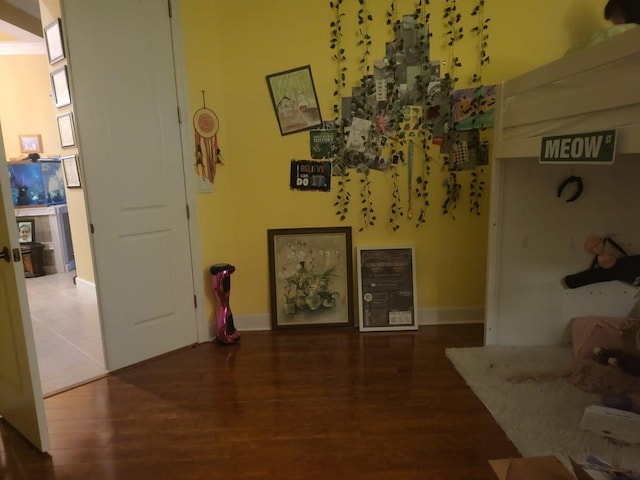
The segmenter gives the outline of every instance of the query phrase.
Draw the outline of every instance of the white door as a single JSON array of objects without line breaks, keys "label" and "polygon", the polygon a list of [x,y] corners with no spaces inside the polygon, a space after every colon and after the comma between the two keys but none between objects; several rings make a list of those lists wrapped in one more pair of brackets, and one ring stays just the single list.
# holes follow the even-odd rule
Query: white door
[{"label": "white door", "polygon": [[[1,194],[0,207],[0,252],[7,246],[7,250],[0,259],[0,415],[35,446],[42,451],[48,451],[49,441],[41,386],[27,296],[23,267],[19,254],[19,245],[9,179],[1,133],[0,135],[0,190]],[[14,249],[18,257],[14,259]]]},{"label": "white door", "polygon": [[62,0],[62,20],[68,46],[69,75],[80,147],[80,162],[87,200],[96,268],[96,283],[102,323],[107,369],[114,370],[196,342],[197,330],[182,153],[168,0]]}]

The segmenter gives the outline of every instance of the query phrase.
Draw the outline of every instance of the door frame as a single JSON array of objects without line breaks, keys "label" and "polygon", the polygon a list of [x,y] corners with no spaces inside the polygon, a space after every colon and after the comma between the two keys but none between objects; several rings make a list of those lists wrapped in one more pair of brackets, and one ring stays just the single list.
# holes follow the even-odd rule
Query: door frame
[{"label": "door frame", "polygon": [[182,0],[169,0],[172,6],[171,27],[171,33],[173,44],[174,69],[176,77],[176,85],[178,104],[181,113],[180,132],[182,147],[183,166],[185,182],[186,199],[189,207],[190,216],[188,224],[189,228],[194,292],[197,298],[196,318],[197,322],[197,337],[198,343],[210,341],[213,337],[206,315],[205,302],[206,297],[204,283],[202,255],[201,247],[199,217],[197,205],[197,196],[198,188],[193,168],[195,153],[194,143],[192,138],[191,125],[188,119],[192,118],[192,113],[189,108],[189,100],[185,61],[182,22]]}]

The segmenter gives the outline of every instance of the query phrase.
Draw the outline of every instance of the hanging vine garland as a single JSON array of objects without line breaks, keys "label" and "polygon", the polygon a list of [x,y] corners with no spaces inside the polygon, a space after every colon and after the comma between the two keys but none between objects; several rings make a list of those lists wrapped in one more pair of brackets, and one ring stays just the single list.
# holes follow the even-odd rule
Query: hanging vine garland
[{"label": "hanging vine garland", "polygon": [[218,144],[217,135],[219,128],[219,123],[218,118],[214,112],[206,107],[205,94],[204,90],[202,91],[203,107],[194,112],[193,123],[195,133],[196,169],[197,173],[204,179],[213,182],[215,178],[217,164],[222,163]]},{"label": "hanging vine garland", "polygon": [[430,205],[428,191],[429,179],[431,172],[431,161],[433,160],[431,154],[431,143],[433,138],[431,134],[426,134],[423,138],[423,152],[424,157],[423,164],[423,170],[422,175],[416,178],[416,196],[421,202],[421,207],[416,222],[416,227],[418,227],[422,224],[426,223],[426,218],[427,210]]},{"label": "hanging vine garland", "polygon": [[399,222],[401,216],[402,218],[404,214],[401,201],[399,185],[398,180],[399,176],[398,172],[399,160],[399,156],[395,156],[395,160],[392,160],[392,196],[391,215],[388,222],[390,223],[393,231],[397,231],[400,227]]},{"label": "hanging vine garland", "polygon": [[[355,158],[359,158],[359,163],[357,169],[362,175],[360,193],[362,207],[361,208],[363,225],[360,229],[361,232],[366,228],[375,225],[376,217],[374,209],[370,175],[369,160],[380,156],[379,144],[371,140],[373,127],[371,124],[366,131],[362,131],[363,148],[361,152],[354,152]],[[361,86],[358,94],[353,96],[353,102],[352,106],[355,112],[354,116],[363,126],[372,123],[365,119],[373,118],[373,112],[367,99],[375,90],[373,79],[369,76],[364,76],[361,81]],[[352,128],[358,131],[354,124]]]},{"label": "hanging vine garland", "polygon": [[457,202],[460,196],[461,188],[461,184],[458,182],[456,172],[453,171],[449,172],[449,177],[446,181],[446,198],[442,206],[443,210],[443,213],[451,213],[454,220],[455,220],[455,216],[453,216],[453,210],[455,210]]},{"label": "hanging vine garland", "polygon": [[412,203],[412,197],[413,171],[415,160],[414,143],[414,139],[409,139],[408,150],[407,174],[408,184],[408,197],[407,216],[410,220],[413,216]]},{"label": "hanging vine garland", "polygon": [[357,43],[357,45],[363,47],[363,54],[360,60],[360,69],[364,75],[368,75],[370,71],[369,59],[370,55],[371,37],[369,33],[369,23],[373,21],[373,17],[367,8],[367,0],[358,0],[360,6],[358,12],[358,31],[360,38]]},{"label": "hanging vine garland", "polygon": [[485,17],[484,10],[485,0],[478,0],[478,4],[474,8],[471,15],[477,17],[477,24],[470,30],[477,36],[478,42],[477,71],[472,74],[472,83],[477,84],[482,84],[482,79],[485,65],[490,63],[490,57],[487,52],[489,35],[489,25],[490,19]]},{"label": "hanging vine garland", "polygon": [[397,20],[397,13],[396,0],[391,0],[389,9],[386,14],[387,18],[386,23],[387,25],[392,26],[396,24]]},{"label": "hanging vine garland", "polygon": [[[369,32],[369,24],[374,20],[367,7],[367,0],[358,0],[360,6],[357,14],[358,20],[358,31],[360,38],[356,45],[362,47],[362,56],[359,61],[360,69],[363,74],[361,81],[361,87],[358,95],[354,95],[353,100],[356,107],[356,117],[367,119],[373,118],[373,112],[370,104],[367,100],[368,96],[375,92],[375,86],[369,74],[370,70],[370,47],[372,42]],[[375,151],[377,145],[366,138],[364,142],[364,154],[362,163],[357,167],[363,176],[360,180],[361,185],[360,192],[362,208],[363,226],[358,230],[362,231],[366,228],[375,225],[376,218],[373,206],[373,197],[371,189],[370,171],[367,162],[367,155],[375,155],[380,153]]]},{"label": "hanging vine garland", "polygon": [[434,105],[429,93],[429,87],[433,78],[439,76],[432,72],[432,66],[430,60],[430,39],[432,35],[429,26],[430,12],[426,11],[430,0],[419,0],[414,16],[420,24],[422,33],[419,39],[417,46],[422,66],[421,74],[416,80],[416,86],[422,111],[422,116],[420,122],[419,137],[422,149],[422,168],[421,173],[416,179],[415,195],[420,201],[420,209],[416,221],[416,228],[426,222],[426,216],[429,205],[429,194],[428,190],[432,159],[431,148],[433,138],[427,112]]},{"label": "hanging vine garland", "polygon": [[[389,142],[389,150],[392,187],[392,199],[389,214],[389,223],[393,231],[397,231],[400,227],[399,220],[404,215],[400,193],[399,180],[399,169],[402,157],[402,153],[398,147],[399,142],[395,140]],[[377,129],[381,134],[398,123],[392,112],[398,108],[397,104],[399,96],[399,90],[396,82],[384,85],[387,102],[383,112],[379,112],[377,119]],[[396,0],[392,0],[386,14],[386,25],[391,27],[390,32],[395,44],[399,25]],[[396,78],[396,63],[395,56],[386,54],[385,59],[385,66],[386,74],[392,78]]]},{"label": "hanging vine garland", "polygon": [[[333,109],[339,137],[334,148],[334,172],[341,177],[337,182],[338,192],[334,206],[341,221],[346,220],[351,200],[347,187],[349,180],[347,171],[354,167],[360,175],[360,199],[363,224],[359,231],[375,225],[376,219],[373,203],[372,172],[390,170],[392,198],[389,219],[393,231],[398,231],[401,217],[411,218],[416,207],[416,227],[425,223],[429,205],[429,180],[434,159],[433,149],[440,149],[437,142],[442,136],[442,127],[445,123],[446,143],[440,151],[447,159],[447,170],[443,183],[446,190],[441,212],[453,216],[462,192],[459,169],[470,168],[460,162],[461,154],[457,144],[465,138],[465,146],[479,143],[474,139],[469,140],[466,132],[459,133],[452,110],[453,96],[462,63],[456,53],[460,50],[458,42],[464,38],[462,18],[455,0],[445,0],[444,16],[446,28],[445,41],[449,48],[448,57],[441,65],[449,71],[432,78],[431,65],[440,62],[429,62],[429,30],[417,42],[418,34],[409,34],[414,17],[416,30],[428,25],[430,15],[427,9],[430,0],[417,0],[413,15],[399,15],[396,0],[391,0],[386,13],[386,25],[393,25],[394,42],[388,43],[384,63],[375,62],[375,79],[373,73],[373,64],[370,60],[372,40],[369,33],[373,17],[367,9],[367,0],[359,0],[357,45],[362,51],[358,69],[363,73],[359,87],[355,87],[350,95],[346,91],[346,59],[342,42],[342,0],[330,0],[334,18],[331,24],[331,48],[336,67]],[[478,18],[477,26],[472,29],[480,41],[480,53],[477,70],[473,74],[472,84],[481,87],[483,65],[489,61],[487,50],[487,21],[482,10],[486,0],[474,0],[477,4],[470,15]],[[471,172],[470,193],[471,212],[479,213],[485,183],[482,177],[482,167]],[[405,129],[404,110],[407,105],[421,109],[418,128],[410,133]],[[407,165],[407,199],[400,193],[405,191],[405,186],[400,187],[401,166]],[[442,91],[434,104],[430,95],[431,81]],[[361,148],[356,148],[352,133],[357,129]],[[371,103],[370,96],[381,91],[387,94]],[[408,65],[415,67],[419,64],[422,70],[402,71]],[[421,49],[419,62],[416,62],[416,46]],[[406,81],[400,78],[411,78],[409,89],[405,88]],[[412,46],[403,52],[403,43]],[[342,112],[349,105],[350,112]],[[366,121],[370,127],[361,127]],[[434,114],[439,116],[434,122]]]},{"label": "hanging vine garland", "polygon": [[482,168],[476,166],[476,170],[471,172],[472,179],[470,183],[470,191],[469,195],[470,203],[470,212],[480,215],[480,200],[483,194],[484,190],[485,181],[479,177],[485,172]]},{"label": "hanging vine garland", "polygon": [[334,19],[330,24],[330,47],[334,52],[332,58],[336,66],[336,75],[334,81],[334,89],[333,94],[335,102],[333,108],[334,118],[336,122],[340,120],[340,113],[341,101],[346,85],[346,70],[347,72],[345,51],[342,41],[343,40],[342,21],[345,14],[341,11],[343,0],[335,0],[330,2],[330,7],[333,11],[334,15]]},{"label": "hanging vine garland", "polygon": [[340,177],[334,206],[340,221],[344,221],[349,210],[351,193],[346,189],[350,180],[345,161],[344,146],[345,142],[342,121],[341,101],[346,87],[346,74],[347,70],[345,50],[343,46],[343,39],[342,20],[345,15],[341,9],[344,0],[334,0],[329,3],[335,17],[330,24],[330,47],[333,51],[332,58],[335,64],[334,92],[333,90],[334,103],[333,107],[334,119],[337,129],[337,136],[333,146],[333,170]]},{"label": "hanging vine garland", "polygon": [[[490,19],[485,17],[484,10],[485,0],[478,0],[477,4],[472,11],[471,15],[476,17],[477,22],[472,31],[476,37],[478,46],[478,51],[476,69],[472,76],[472,83],[477,85],[477,91],[473,99],[472,106],[474,113],[481,111],[482,105],[478,104],[484,101],[483,75],[485,66],[490,62],[490,58],[488,54],[489,25]],[[470,212],[480,215],[480,202],[484,192],[485,181],[482,178],[485,170],[481,167],[477,166],[475,170],[471,174],[470,190],[469,194]],[[488,143],[486,140],[479,143],[477,152],[488,150]],[[474,121],[478,118],[477,114],[474,118]]]},{"label": "hanging vine garland", "polygon": [[[456,75],[457,68],[463,67],[461,61],[456,55],[456,44],[464,37],[464,30],[462,26],[462,16],[457,9],[456,0],[446,0],[444,18],[447,30],[446,34],[448,39],[449,53],[450,58],[449,67],[449,72],[445,75],[448,91],[449,92],[446,113],[448,120],[446,123],[448,127],[446,134],[447,152],[450,161],[454,151],[454,146],[458,139],[458,133],[456,129],[456,125],[452,117],[452,100],[451,95],[459,79]],[[458,181],[457,172],[449,166],[449,173],[448,178],[445,182],[446,192],[445,200],[442,205],[442,213],[452,215],[452,219],[456,220],[453,214],[460,196],[461,185]]]},{"label": "hanging vine garland", "polygon": [[361,186],[360,195],[362,200],[363,226],[359,228],[359,231],[363,231],[367,227],[375,225],[376,218],[372,202],[371,181],[369,175],[369,171],[367,171],[360,180]]}]

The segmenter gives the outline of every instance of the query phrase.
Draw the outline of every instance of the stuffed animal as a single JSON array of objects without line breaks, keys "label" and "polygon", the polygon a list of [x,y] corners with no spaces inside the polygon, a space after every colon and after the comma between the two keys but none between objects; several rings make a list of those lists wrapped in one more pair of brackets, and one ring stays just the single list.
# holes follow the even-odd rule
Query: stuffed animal
[{"label": "stuffed animal", "polygon": [[[640,255],[628,255],[621,246],[609,237],[588,236],[584,245],[586,251],[594,255],[590,268],[563,278],[563,286],[572,289],[591,284],[616,280],[634,286],[640,286]],[[612,249],[606,249],[607,245],[611,245]]]},{"label": "stuffed animal", "polygon": [[636,376],[640,376],[640,358],[630,354],[620,349],[607,349],[598,347],[594,347],[594,358],[597,362],[614,366],[619,368],[626,373]]},{"label": "stuffed animal", "polygon": [[[595,360],[599,363],[616,367],[628,374],[636,376],[640,376],[640,358],[618,349],[607,349],[596,347],[593,352]],[[607,393],[603,395],[602,400],[603,406],[616,409],[630,411],[640,414],[640,392],[627,392],[625,393]]]}]

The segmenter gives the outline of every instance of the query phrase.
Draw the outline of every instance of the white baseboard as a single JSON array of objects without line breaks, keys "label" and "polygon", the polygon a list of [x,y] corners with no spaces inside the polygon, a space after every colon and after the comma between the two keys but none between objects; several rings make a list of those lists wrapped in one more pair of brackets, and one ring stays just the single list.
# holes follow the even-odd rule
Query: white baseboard
[{"label": "white baseboard", "polygon": [[91,290],[94,294],[96,291],[96,287],[94,283],[88,281],[78,277],[76,277],[75,282],[77,288],[80,289],[87,290]]},{"label": "white baseboard", "polygon": [[459,324],[484,323],[484,316],[485,310],[483,305],[478,307],[457,307],[435,308],[418,308],[418,325],[424,325]]},{"label": "white baseboard", "polygon": [[[484,307],[458,307],[436,308],[422,308],[418,309],[418,325],[460,324],[480,323],[484,323]],[[258,331],[271,330],[270,314],[256,314],[234,315],[234,326],[240,331]]]},{"label": "white baseboard", "polygon": [[234,315],[234,326],[240,331],[258,331],[271,330],[271,325],[270,314],[247,314],[243,315]]}]

